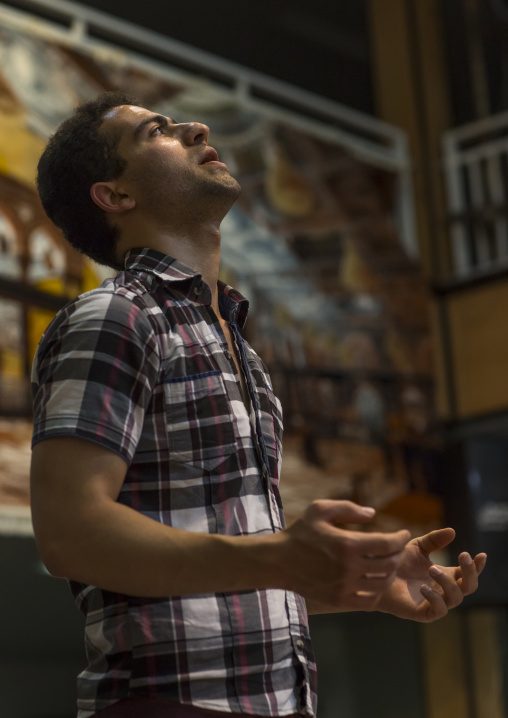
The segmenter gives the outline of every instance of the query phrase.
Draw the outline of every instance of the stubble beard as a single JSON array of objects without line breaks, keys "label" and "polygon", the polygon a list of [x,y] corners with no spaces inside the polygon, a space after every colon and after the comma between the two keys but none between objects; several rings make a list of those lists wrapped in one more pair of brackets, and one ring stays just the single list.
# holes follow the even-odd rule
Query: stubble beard
[{"label": "stubble beard", "polygon": [[227,170],[220,170],[220,176],[218,172],[214,172],[214,177],[204,177],[199,179],[196,183],[196,195],[204,198],[208,197],[229,199],[232,205],[239,196],[241,189],[237,180],[231,176]]},{"label": "stubble beard", "polygon": [[[140,187],[145,198],[145,204],[153,216],[158,216],[162,213],[176,218],[176,215],[198,215],[211,216],[221,214],[225,216],[241,193],[241,188],[237,180],[230,175],[227,170],[213,171],[207,177],[204,170],[202,175],[193,175],[183,178],[183,181],[177,182],[172,178],[162,177],[157,182],[156,168],[147,177],[143,171],[134,179]],[[146,187],[152,188],[148,193]]]}]

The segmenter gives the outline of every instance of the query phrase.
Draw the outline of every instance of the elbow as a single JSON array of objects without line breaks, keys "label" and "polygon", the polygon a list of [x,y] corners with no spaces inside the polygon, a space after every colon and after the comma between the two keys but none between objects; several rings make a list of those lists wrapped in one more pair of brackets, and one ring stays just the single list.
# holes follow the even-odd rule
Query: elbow
[{"label": "elbow", "polygon": [[68,567],[68,561],[62,540],[43,538],[36,535],[36,544],[40,558],[44,566],[50,575],[56,578],[70,578]]},{"label": "elbow", "polygon": [[50,575],[59,578],[73,578],[72,573],[72,565],[76,563],[75,558],[75,548],[72,534],[58,523],[56,520],[48,521],[45,517],[41,517],[32,507],[32,519],[36,546],[40,558],[43,564]]}]

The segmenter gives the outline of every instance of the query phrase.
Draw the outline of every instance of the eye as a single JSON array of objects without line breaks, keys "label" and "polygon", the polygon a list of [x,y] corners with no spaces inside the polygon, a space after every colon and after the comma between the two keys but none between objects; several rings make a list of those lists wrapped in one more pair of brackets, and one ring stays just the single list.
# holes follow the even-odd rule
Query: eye
[{"label": "eye", "polygon": [[152,136],[160,133],[160,134],[164,134],[165,132],[165,127],[162,125],[158,125],[154,127],[154,128],[150,133]]}]

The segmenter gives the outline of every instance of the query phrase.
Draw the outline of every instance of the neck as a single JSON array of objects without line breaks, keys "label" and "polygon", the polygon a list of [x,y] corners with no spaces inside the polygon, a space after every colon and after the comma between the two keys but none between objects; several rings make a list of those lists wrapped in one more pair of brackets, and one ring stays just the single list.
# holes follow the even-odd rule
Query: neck
[{"label": "neck", "polygon": [[123,256],[130,248],[142,246],[161,252],[178,260],[202,275],[203,279],[211,289],[212,295],[212,308],[219,317],[217,281],[220,265],[220,223],[211,223],[190,229],[174,228],[163,229],[150,226],[136,227],[136,223],[131,222],[127,231],[122,231],[118,243],[118,252]]}]

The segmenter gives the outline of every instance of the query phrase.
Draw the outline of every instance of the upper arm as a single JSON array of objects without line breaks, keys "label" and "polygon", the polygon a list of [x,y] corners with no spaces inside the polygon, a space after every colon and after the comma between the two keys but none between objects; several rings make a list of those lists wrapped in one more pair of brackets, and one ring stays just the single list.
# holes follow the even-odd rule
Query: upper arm
[{"label": "upper arm", "polygon": [[33,443],[64,436],[80,438],[98,444],[124,457],[128,463],[132,460],[141,434],[145,415],[159,377],[159,351],[157,337],[146,313],[142,308],[124,296],[103,292],[83,296],[62,312],[46,333],[37,351],[33,369],[32,382],[34,398],[34,428]]},{"label": "upper arm", "polygon": [[128,466],[120,456],[100,445],[74,437],[58,437],[39,442],[33,448],[31,468],[31,497],[32,517],[37,544],[43,560],[51,571],[55,559],[67,542],[83,529],[88,519],[92,519],[99,505],[117,500]]},{"label": "upper arm", "polygon": [[158,341],[151,324],[142,308],[124,296],[103,292],[95,292],[80,298],[61,313],[46,333],[38,349],[33,369],[34,427],[31,478],[31,499],[34,530],[41,555],[51,573],[59,573],[62,553],[74,551],[84,535],[97,525],[98,516],[108,516],[108,506],[117,499],[129,463],[133,457],[142,432],[146,412],[158,379],[159,365]]}]

